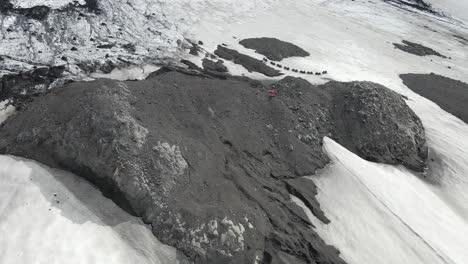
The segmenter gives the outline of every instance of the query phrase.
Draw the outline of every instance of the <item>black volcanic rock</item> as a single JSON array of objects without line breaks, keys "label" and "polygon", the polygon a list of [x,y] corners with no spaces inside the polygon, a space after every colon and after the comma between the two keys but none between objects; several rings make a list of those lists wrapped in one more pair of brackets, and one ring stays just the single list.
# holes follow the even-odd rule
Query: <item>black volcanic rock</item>
[{"label": "black volcanic rock", "polygon": [[460,81],[436,74],[402,74],[400,77],[408,88],[432,101],[448,112],[459,118],[468,124],[468,84]]},{"label": "black volcanic rock", "polygon": [[310,55],[308,52],[297,46],[291,43],[279,40],[275,38],[268,38],[265,37],[261,38],[255,38],[243,39],[238,43],[249,49],[254,49],[258,53],[263,55],[269,59],[275,61],[280,61],[285,58],[292,57],[305,57]]},{"label": "black volcanic rock", "polygon": [[206,58],[204,58],[202,62],[202,65],[205,70],[219,72],[228,72],[228,70],[226,66],[224,64],[222,60],[219,60],[215,62]]},{"label": "black volcanic rock", "polygon": [[353,82],[349,83],[329,83],[325,85],[333,91],[333,118],[335,125],[332,137],[345,147],[367,160],[392,164],[402,164],[415,171],[424,171],[427,157],[427,148],[425,144],[425,136],[424,129],[420,120],[416,115],[406,104],[402,96],[378,84],[367,82]]},{"label": "black volcanic rock", "polygon": [[399,49],[408,53],[419,56],[424,56],[433,55],[438,56],[443,58],[447,57],[443,55],[436,51],[432,49],[417,43],[412,42],[404,40],[402,40],[402,44],[397,43],[393,43],[394,47]]},{"label": "black volcanic rock", "polygon": [[45,93],[51,84],[56,80],[61,77],[65,69],[62,65],[55,67],[42,67],[29,71],[16,74],[9,74],[3,75],[0,79],[0,101],[8,99],[11,99],[20,101],[29,98],[29,97]]},{"label": "black volcanic rock", "polygon": [[[39,5],[28,8],[17,8],[8,0],[0,0],[0,13],[5,14],[13,13],[23,15],[28,18],[40,21],[44,21],[52,10],[50,7],[43,5]],[[100,11],[98,5],[98,0],[85,0],[85,3],[82,5],[75,1],[60,9],[53,10],[60,12],[66,12],[73,9],[86,8],[90,12],[99,13]]]},{"label": "black volcanic rock", "polygon": [[221,45],[218,45],[217,49],[214,53],[218,56],[224,59],[232,61],[237,64],[241,65],[249,71],[252,72],[252,71],[261,73],[267,76],[271,77],[278,76],[282,75],[281,72],[275,69],[268,66],[260,60],[258,60],[247,55],[240,53],[235,50],[227,48]]},{"label": "black volcanic rock", "polygon": [[[8,119],[0,129],[0,152],[34,159],[50,166],[63,168],[87,178],[122,207],[151,224],[153,232],[161,241],[176,247],[197,263],[253,263],[257,258],[266,263],[344,263],[337,250],[327,244],[317,235],[305,213],[290,198],[291,193],[302,200],[321,221],[328,222],[315,198],[316,188],[312,181],[300,177],[313,174],[318,168],[323,168],[329,161],[322,149],[322,138],[330,134],[344,145],[377,161],[380,156],[381,140],[388,139],[388,157],[385,162],[413,165],[412,158],[419,148],[420,122],[397,94],[373,83],[331,83],[321,86],[315,86],[300,78],[288,77],[275,84],[279,94],[275,97],[268,97],[269,88],[247,79],[234,77],[223,80],[186,70],[188,74],[166,69],[150,76],[147,80],[128,82],[105,80],[70,84],[37,98],[24,109]],[[361,126],[351,126],[342,119],[364,118],[345,112],[354,109],[362,112],[367,122]],[[356,129],[350,137],[343,134],[333,135],[339,127]],[[358,145],[351,145],[357,134],[369,137],[356,141]],[[407,130],[394,128],[399,125],[408,125]],[[399,120],[384,117],[396,115],[392,111],[399,115]],[[387,131],[384,136],[368,136]],[[344,104],[343,108],[334,107],[337,102]],[[373,93],[382,91],[382,97]],[[353,89],[348,94],[345,88]]]}]

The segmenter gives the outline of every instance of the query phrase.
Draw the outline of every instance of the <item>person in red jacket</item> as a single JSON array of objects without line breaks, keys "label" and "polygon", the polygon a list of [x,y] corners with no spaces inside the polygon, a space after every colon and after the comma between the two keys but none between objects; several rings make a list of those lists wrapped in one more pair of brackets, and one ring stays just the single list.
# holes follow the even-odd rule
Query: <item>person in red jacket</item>
[{"label": "person in red jacket", "polygon": [[277,89],[273,86],[268,90],[268,94],[269,98],[275,97],[279,94],[278,93]]}]

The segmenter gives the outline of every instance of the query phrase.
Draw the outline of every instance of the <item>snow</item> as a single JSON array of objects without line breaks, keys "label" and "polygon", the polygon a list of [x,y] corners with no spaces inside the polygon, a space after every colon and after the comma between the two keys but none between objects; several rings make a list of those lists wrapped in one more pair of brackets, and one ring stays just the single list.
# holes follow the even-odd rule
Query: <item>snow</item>
[{"label": "snow", "polygon": [[15,7],[16,8],[29,8],[40,5],[47,6],[53,9],[64,7],[71,3],[76,2],[81,5],[85,4],[85,0],[33,0],[10,0],[10,1]]},{"label": "snow", "polygon": [[[318,233],[329,243],[338,246],[342,257],[350,263],[468,263],[468,253],[466,246],[468,242],[468,221],[442,199],[429,183],[402,167],[371,163],[360,158],[332,140],[325,137],[324,147],[333,162],[317,176],[310,177],[317,185],[319,190],[318,199],[331,223],[327,225],[323,224],[308,211],[309,217],[317,227]],[[303,206],[297,198],[292,199]]]},{"label": "snow", "polygon": [[13,106],[9,105],[7,107],[8,101],[1,101],[0,104],[0,125],[10,116],[14,113],[15,109]]},{"label": "snow", "polygon": [[68,263],[72,264],[83,263],[120,263],[124,264],[133,263],[179,263],[176,259],[176,250],[157,241],[149,228],[138,219],[129,215],[118,207],[111,201],[103,197],[101,193],[88,183],[80,178],[67,172],[51,169],[31,161],[7,156],[0,156],[0,215],[0,263],[16,264],[35,263]]},{"label": "snow", "polygon": [[[101,14],[86,14],[85,18],[53,11],[45,23],[31,20],[27,23],[13,15],[1,15],[0,24],[3,29],[12,28],[12,32],[0,31],[0,54],[7,55],[0,65],[0,73],[30,69],[34,65],[65,65],[77,72],[75,64],[90,61],[100,62],[125,60],[131,64],[152,65],[186,56],[200,66],[202,58],[183,54],[179,51],[188,43],[177,44],[177,40],[186,38],[204,41],[203,48],[212,53],[220,42],[258,59],[264,57],[238,44],[239,39],[254,37],[274,37],[291,42],[307,50],[312,55],[305,58],[289,58],[282,61],[282,65],[308,71],[329,71],[328,76],[315,76],[287,73],[305,78],[313,83],[322,83],[332,79],[341,81],[364,80],[377,82],[407,96],[409,105],[421,119],[425,127],[431,157],[429,178],[437,180],[432,185],[403,168],[366,162],[328,139],[324,145],[334,163],[314,178],[319,188],[318,198],[331,224],[324,225],[310,215],[320,235],[329,243],[336,246],[349,264],[362,263],[468,263],[467,239],[468,203],[468,125],[405,87],[398,76],[402,73],[436,73],[468,83],[468,54],[465,44],[452,35],[468,38],[467,21],[468,9],[466,1],[446,0],[429,0],[434,6],[455,18],[443,18],[417,11],[404,10],[377,0],[362,1],[334,0],[268,0],[234,1],[182,0],[164,1],[136,0],[100,0]],[[136,219],[127,215],[85,182],[70,174],[49,169],[29,161],[0,155],[0,263],[30,263],[43,261],[49,263],[165,263],[173,263],[175,251],[157,242],[149,230]],[[419,57],[395,49],[392,44],[404,39],[423,44],[451,58]],[[94,78],[143,79],[149,71],[145,66],[117,70],[107,75],[94,74]],[[231,62],[226,62],[232,73],[259,79],[268,79],[261,74],[248,72],[242,67]],[[14,2],[24,7],[42,3],[54,8],[70,1],[31,0]],[[13,112],[12,108],[0,112],[0,122]],[[121,47],[130,42],[137,47],[134,53]],[[111,49],[97,49],[97,44],[116,44]],[[59,25],[54,32],[48,31],[50,25]],[[72,46],[80,47],[77,53],[69,50]],[[56,203],[53,193],[58,193],[60,204]],[[61,60],[62,55],[68,58],[68,63]]]},{"label": "snow", "polygon": [[160,67],[153,65],[148,64],[140,66],[134,66],[126,68],[116,68],[111,72],[107,74],[101,73],[94,73],[90,75],[93,78],[104,78],[118,80],[122,81],[127,80],[142,80],[146,78],[149,74],[160,69]]},{"label": "snow", "polygon": [[457,0],[424,0],[428,3],[431,4],[431,5],[435,10],[440,11],[445,15],[449,16],[462,21],[464,24],[468,23],[468,3],[467,1]]}]

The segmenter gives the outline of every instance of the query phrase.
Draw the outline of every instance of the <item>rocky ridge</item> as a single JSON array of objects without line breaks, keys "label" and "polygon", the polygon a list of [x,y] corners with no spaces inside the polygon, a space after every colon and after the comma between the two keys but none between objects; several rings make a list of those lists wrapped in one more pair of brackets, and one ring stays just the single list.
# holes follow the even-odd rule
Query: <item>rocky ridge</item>
[{"label": "rocky ridge", "polygon": [[322,150],[322,138],[328,135],[365,159],[403,165],[418,170],[424,169],[425,151],[424,130],[419,120],[405,103],[402,97],[382,86],[366,82],[339,83],[334,81],[317,87],[300,78],[287,77],[273,85],[278,95],[269,97],[268,92],[271,88],[251,79],[226,75],[222,78],[195,70],[186,70],[163,68],[143,81],[123,82],[100,80],[84,83],[71,83],[36,98],[8,120],[0,129],[0,152],[35,159],[47,165],[66,169],[86,178],[95,184],[108,196],[129,212],[142,217],[145,222],[151,224],[154,234],[163,242],[175,246],[196,263],[253,263],[258,260],[267,263],[344,263],[336,249],[325,244],[315,232],[311,223],[300,207],[291,201],[291,194],[301,199],[321,222],[329,222],[314,197],[317,191],[312,181],[302,178],[327,165],[329,159]]}]

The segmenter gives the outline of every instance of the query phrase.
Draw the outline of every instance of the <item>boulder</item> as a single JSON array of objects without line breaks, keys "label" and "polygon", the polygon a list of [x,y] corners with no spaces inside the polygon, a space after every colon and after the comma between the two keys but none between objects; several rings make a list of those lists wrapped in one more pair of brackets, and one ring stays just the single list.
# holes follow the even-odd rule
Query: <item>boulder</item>
[{"label": "boulder", "polygon": [[372,161],[391,164],[401,164],[415,171],[422,172],[426,168],[427,150],[425,143],[425,133],[421,121],[416,115],[406,104],[402,96],[388,89],[381,85],[369,82],[358,82],[344,83],[330,82],[324,86],[333,93],[332,114],[334,122],[333,138],[342,145],[365,159]]}]

